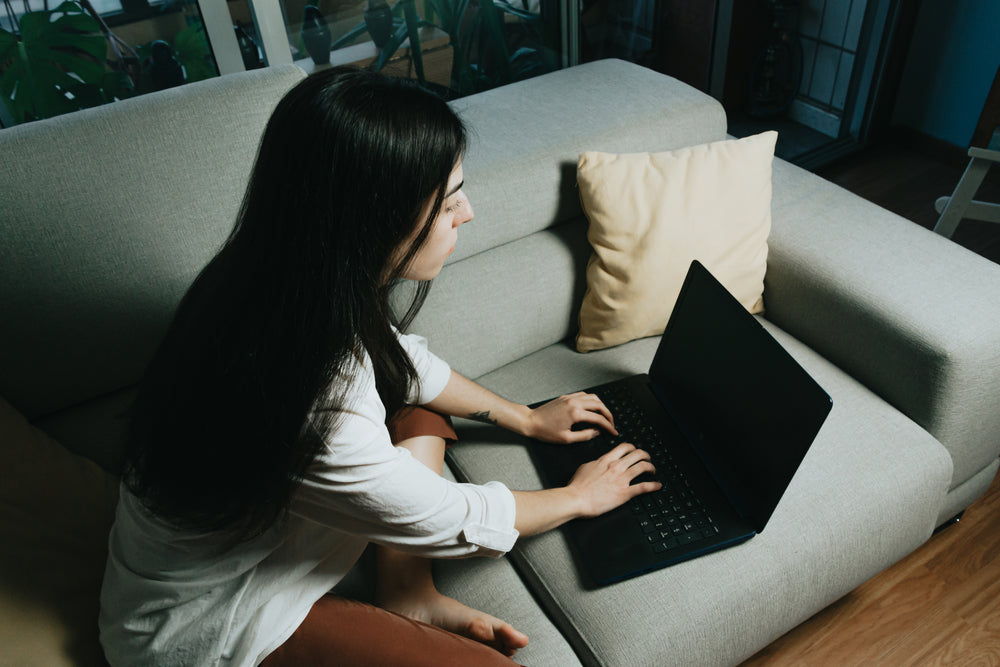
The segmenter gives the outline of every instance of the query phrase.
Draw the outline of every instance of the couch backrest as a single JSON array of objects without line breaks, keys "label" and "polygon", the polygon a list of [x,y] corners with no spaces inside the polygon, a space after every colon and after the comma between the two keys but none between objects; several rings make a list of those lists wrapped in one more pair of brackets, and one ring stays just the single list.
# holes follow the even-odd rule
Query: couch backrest
[{"label": "couch backrest", "polygon": [[[305,75],[292,65],[220,78],[0,132],[0,394],[72,449],[114,470],[129,389],[141,376],[183,293],[232,228],[266,119],[281,96]],[[459,243],[414,326],[458,370],[473,378],[567,337],[572,332],[583,287],[583,269],[589,252],[575,184],[575,160],[584,149],[623,152],[662,150],[724,138],[726,126],[723,108],[708,96],[670,78],[622,61],[604,61],[558,72],[453,102],[472,132],[465,164],[467,188],[477,219],[463,228]]]},{"label": "couch backrest", "polygon": [[267,118],[281,95],[305,74],[290,66],[209,80],[65,116],[0,130],[0,361],[0,394],[30,417],[49,413],[134,383],[139,378],[184,291],[231,229]]}]

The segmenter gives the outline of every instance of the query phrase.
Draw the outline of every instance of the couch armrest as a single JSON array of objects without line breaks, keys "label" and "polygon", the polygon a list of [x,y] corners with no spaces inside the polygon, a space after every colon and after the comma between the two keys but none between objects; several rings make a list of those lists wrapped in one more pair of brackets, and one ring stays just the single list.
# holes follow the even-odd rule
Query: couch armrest
[{"label": "couch armrest", "polygon": [[1000,266],[814,175],[776,159],[774,169],[773,223],[765,288],[766,316],[841,367],[935,436],[948,449],[954,461],[952,489],[995,461],[1000,451]]}]

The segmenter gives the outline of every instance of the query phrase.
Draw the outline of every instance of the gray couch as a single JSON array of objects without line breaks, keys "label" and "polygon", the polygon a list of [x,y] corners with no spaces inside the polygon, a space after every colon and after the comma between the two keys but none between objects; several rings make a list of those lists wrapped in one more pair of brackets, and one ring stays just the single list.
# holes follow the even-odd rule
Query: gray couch
[{"label": "gray couch", "polygon": [[[509,557],[438,563],[438,580],[445,591],[509,621],[532,637],[519,659],[531,665],[736,664],[910,552],[983,493],[997,472],[1000,435],[1000,267],[788,163],[776,159],[763,323],[833,397],[833,410],[764,533],[738,547],[604,588],[586,586],[563,531],[520,540]],[[264,122],[279,97],[303,75],[294,66],[225,77],[0,133],[0,396],[68,449],[98,463],[113,481],[128,398],[182,293],[230,229]],[[473,130],[465,166],[466,190],[477,212],[413,326],[455,369],[509,398],[528,403],[646,369],[658,340],[646,339],[582,356],[571,345],[590,250],[575,186],[575,158],[584,150],[615,152],[659,151],[726,138],[726,117],[717,101],[675,80],[622,61],[601,61],[459,100],[453,104]],[[541,488],[523,442],[494,428],[458,420],[463,443],[450,452],[449,470],[457,479],[481,482],[497,479],[519,490]],[[65,633],[63,658],[83,665],[94,655],[92,599]],[[9,654],[32,658],[31,636],[0,636]],[[363,597],[366,587],[363,563],[342,589]],[[0,579],[4,605],[12,603],[12,571]],[[88,512],[86,501],[77,500],[73,512]]]}]

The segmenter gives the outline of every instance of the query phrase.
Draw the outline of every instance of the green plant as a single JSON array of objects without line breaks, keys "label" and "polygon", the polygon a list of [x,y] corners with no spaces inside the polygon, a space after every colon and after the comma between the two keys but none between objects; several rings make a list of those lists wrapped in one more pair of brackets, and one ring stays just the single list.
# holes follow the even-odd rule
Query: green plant
[{"label": "green plant", "polygon": [[199,17],[197,21],[193,22],[176,34],[174,38],[174,45],[180,61],[187,71],[187,82],[192,82],[218,76],[218,72],[212,62],[212,57],[204,27]]},{"label": "green plant", "polygon": [[101,104],[133,94],[132,81],[124,71],[109,69],[106,58],[108,45],[105,29],[79,2],[67,0],[54,9],[26,13],[18,21],[11,16],[15,32],[0,29],[0,100],[14,122],[19,123],[53,116]]}]

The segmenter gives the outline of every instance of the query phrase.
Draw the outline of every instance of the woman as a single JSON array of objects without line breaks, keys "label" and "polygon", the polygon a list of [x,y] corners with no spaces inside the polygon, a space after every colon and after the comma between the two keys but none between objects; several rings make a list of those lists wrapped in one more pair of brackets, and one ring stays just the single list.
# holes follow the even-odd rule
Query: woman
[{"label": "woman", "polygon": [[[126,463],[102,595],[101,640],[111,664],[438,664],[506,664],[528,637],[508,624],[443,596],[433,587],[429,559],[504,554],[518,536],[536,534],[579,516],[597,516],[658,484],[629,484],[639,474],[653,470],[646,454],[628,444],[581,468],[566,488],[515,493],[498,483],[459,486],[440,477],[446,440],[455,438],[443,414],[482,417],[525,435],[568,443],[614,428],[611,415],[596,397],[577,393],[533,410],[506,401],[453,372],[415,336],[402,335],[392,324],[388,294],[400,278],[423,282],[401,329],[405,328],[456,242],[458,228],[474,215],[462,188],[465,132],[445,103],[409,83],[354,70],[334,69],[308,77],[282,99],[268,123],[237,223],[227,242],[190,287],[144,379],[134,407]],[[354,565],[369,541],[378,545],[378,608],[325,595]],[[594,429],[571,431],[578,422],[590,422]]]}]

